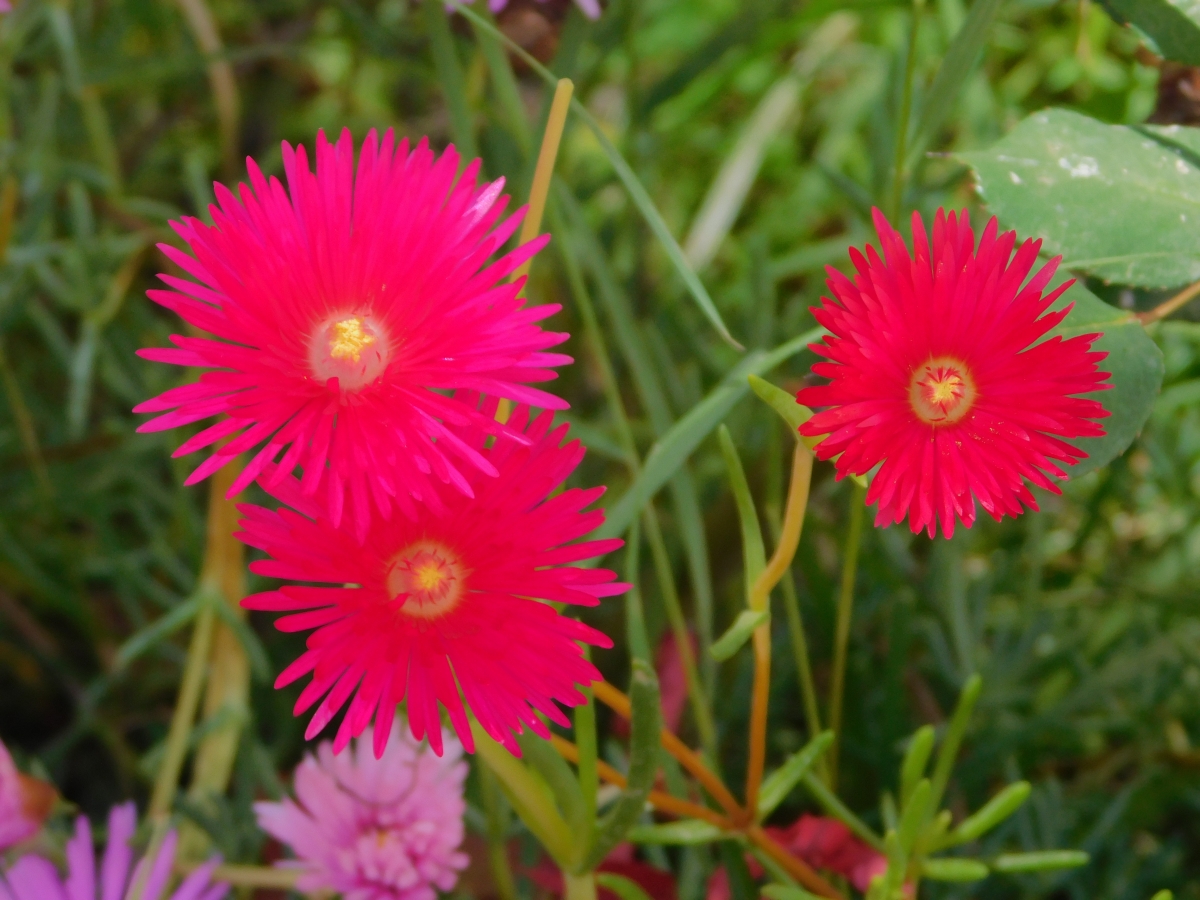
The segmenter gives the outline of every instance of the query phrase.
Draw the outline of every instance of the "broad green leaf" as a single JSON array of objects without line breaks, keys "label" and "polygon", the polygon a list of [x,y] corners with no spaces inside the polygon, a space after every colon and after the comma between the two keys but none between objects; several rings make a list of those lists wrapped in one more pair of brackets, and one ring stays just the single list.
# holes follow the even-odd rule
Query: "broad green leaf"
[{"label": "broad green leaf", "polygon": [[1031,115],[989,149],[960,155],[975,171],[980,193],[1005,227],[1016,229],[1021,238],[1042,238],[1045,254],[1062,254],[1065,268],[1082,271],[1108,281],[1154,288],[1170,288],[1200,279],[1200,170],[1193,160],[1156,140],[1153,134],[1125,126],[1108,125],[1071,111],[1052,109]]},{"label": "broad green leaf", "polygon": [[657,677],[652,667],[642,660],[634,660],[630,691],[632,713],[629,768],[626,786],[618,800],[598,823],[595,840],[590,850],[575,871],[581,872],[593,870],[627,834],[640,818],[657,773],[661,720],[660,692]]},{"label": "broad green leaf", "polygon": [[711,656],[718,661],[725,661],[735,655],[751,636],[756,628],[770,620],[770,610],[743,610],[723,635],[714,642],[710,649]]},{"label": "broad green leaf", "polygon": [[1120,22],[1134,26],[1154,43],[1154,49],[1167,59],[1194,65],[1200,65],[1200,3],[1195,0],[1101,0],[1101,4]]},{"label": "broad green leaf", "polygon": [[694,845],[710,843],[719,840],[734,839],[736,835],[726,832],[709,822],[698,819],[687,819],[663,824],[635,826],[626,836],[629,841],[639,844],[676,845]]},{"label": "broad green leaf", "polygon": [[1080,867],[1087,864],[1091,858],[1083,851],[1059,850],[1049,850],[1024,853],[1002,854],[992,861],[992,866],[996,871],[1008,873],[1024,873],[1042,871],[1050,871]]},{"label": "broad green leaf", "polygon": [[834,738],[833,732],[825,731],[813,738],[802,748],[786,760],[783,765],[763,780],[760,787],[757,812],[760,820],[770,815],[809,771],[814,764],[833,742]]},{"label": "broad green leaf", "polygon": [[975,840],[998,825],[1014,813],[1025,802],[1031,791],[1031,785],[1025,780],[1007,786],[981,808],[962,822],[954,831],[952,837],[956,842],[965,842]]},{"label": "broad green leaf", "polygon": [[[1089,455],[1067,470],[1070,478],[1078,478],[1107,464],[1126,450],[1136,437],[1153,410],[1165,369],[1162,353],[1137,320],[1128,312],[1105,303],[1077,282],[1058,301],[1056,309],[1067,303],[1075,303],[1072,312],[1051,335],[1061,335],[1065,338],[1087,333],[1104,332],[1093,347],[1109,354],[1100,364],[1103,371],[1111,372],[1112,389],[1090,395],[1101,402],[1111,415],[1099,421],[1106,433],[1103,437],[1078,439],[1072,441]],[[1057,276],[1053,284],[1060,284],[1063,277]]]},{"label": "broad green leaf", "polygon": [[747,374],[767,372],[802,350],[826,332],[818,328],[805,333],[769,352],[754,351],[746,355],[710,393],[676,422],[667,433],[653,445],[636,480],[614,505],[607,510],[606,521],[597,533],[597,537],[610,537],[622,535],[644,505],[671,477],[699,445],[748,391]]},{"label": "broad green leaf", "polygon": [[921,872],[923,876],[932,880],[952,882],[969,882],[982,880],[988,876],[989,870],[987,865],[976,860],[960,858],[943,858],[939,859],[926,859],[921,864]]}]

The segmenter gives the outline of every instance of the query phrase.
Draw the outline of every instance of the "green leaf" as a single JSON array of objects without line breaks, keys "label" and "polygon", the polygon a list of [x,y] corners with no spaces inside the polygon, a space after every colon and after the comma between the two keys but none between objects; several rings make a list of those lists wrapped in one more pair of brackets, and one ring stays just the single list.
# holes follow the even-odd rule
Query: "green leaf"
[{"label": "green leaf", "polygon": [[921,871],[923,876],[932,880],[952,882],[969,882],[982,880],[988,876],[989,872],[988,866],[978,860],[959,858],[942,858],[938,859],[927,859],[921,862]]},{"label": "green leaf", "polygon": [[[1078,478],[1106,465],[1126,450],[1136,437],[1153,410],[1165,369],[1162,353],[1137,320],[1127,312],[1105,303],[1077,282],[1055,304],[1056,309],[1067,303],[1075,303],[1072,312],[1051,334],[1068,338],[1081,334],[1103,332],[1092,348],[1109,354],[1100,364],[1103,371],[1111,372],[1112,389],[1088,395],[1103,404],[1111,415],[1099,421],[1106,433],[1103,437],[1077,439],[1072,442],[1089,455],[1067,470],[1070,479]],[[1060,284],[1064,276],[1056,276],[1053,285]]]},{"label": "green leaf", "polygon": [[627,834],[627,840],[639,844],[674,845],[692,845],[705,844],[721,840],[735,839],[736,835],[726,832],[709,822],[698,819],[686,819],[663,824],[645,825],[637,825]]},{"label": "green leaf", "polygon": [[841,821],[854,833],[875,849],[881,852],[885,849],[884,841],[863,822],[819,779],[810,772],[805,772],[800,779],[807,790],[828,813]]},{"label": "green leaf", "polygon": [[996,871],[1008,873],[1024,873],[1075,868],[1085,865],[1090,861],[1089,855],[1083,851],[1061,850],[1049,850],[1024,853],[1002,854],[992,861],[992,866]]},{"label": "green leaf", "polygon": [[755,351],[746,355],[707,396],[684,415],[651,448],[636,480],[607,512],[605,524],[597,531],[597,537],[611,537],[623,534],[644,505],[669,480],[695,449],[711,432],[748,391],[747,374],[766,372],[803,350],[826,332],[819,328],[805,333],[769,352]]},{"label": "green leaf", "polygon": [[783,765],[762,781],[760,788],[757,813],[760,820],[770,815],[809,771],[815,763],[834,741],[834,734],[830,731],[825,731],[815,737],[785,761]]},{"label": "green leaf", "polygon": [[[682,250],[653,201],[633,170],[607,135],[603,127],[578,99],[572,98],[570,110],[588,126],[652,232],[658,240],[702,312],[723,339],[740,350],[741,346],[730,334],[707,290],[686,258]],[[472,21],[478,29],[502,41],[551,87],[557,84],[557,77],[520,46],[475,11],[455,3],[456,10]],[[427,3],[442,3],[442,0],[426,0]]]},{"label": "green leaf", "polygon": [[963,738],[982,687],[982,678],[976,673],[968,678],[962,690],[957,704],[938,751],[932,782],[932,798],[931,807],[935,810],[939,808]]},{"label": "green leaf", "polygon": [[906,857],[910,854],[927,820],[932,798],[932,788],[929,779],[921,779],[913,789],[910,797],[902,809],[899,822],[896,830],[900,848]]},{"label": "green leaf", "polygon": [[821,440],[820,436],[812,437],[799,435],[798,429],[813,416],[812,411],[798,402],[795,396],[755,374],[750,374],[747,378],[749,384],[755,394],[776,412],[790,428],[797,439],[803,441],[810,450]]},{"label": "green leaf", "polygon": [[901,784],[900,801],[902,805],[907,803],[916,785],[925,774],[925,770],[932,752],[936,734],[932,726],[926,725],[919,729],[910,740],[901,768]]},{"label": "green leaf", "polygon": [[954,109],[954,101],[966,83],[980,56],[1000,4],[1000,0],[974,0],[969,13],[946,52],[934,81],[924,96],[920,115],[911,149],[912,152],[919,152],[928,140],[932,139]]},{"label": "green leaf", "polygon": [[452,137],[465,163],[479,157],[472,114],[467,96],[465,78],[456,50],[445,7],[444,0],[424,0],[425,21],[438,80],[444,92]]},{"label": "green leaf", "polygon": [[718,437],[738,511],[742,542],[745,592],[748,601],[753,584],[766,565],[765,549],[759,519],[740,458],[727,427],[722,424],[718,429]]},{"label": "green leaf", "polygon": [[772,900],[819,900],[818,896],[798,886],[790,885],[770,884],[762,888],[761,895]]},{"label": "green leaf", "polygon": [[1025,802],[1031,791],[1031,785],[1025,781],[1020,781],[1006,787],[980,809],[962,822],[953,832],[952,837],[956,842],[964,842],[976,840],[1009,817]]},{"label": "green leaf", "polygon": [[1168,889],[1164,889],[1157,892],[1152,896],[1151,900],[1174,900],[1174,896],[1172,891]]},{"label": "green leaf", "polygon": [[517,737],[524,760],[543,778],[553,794],[557,805],[575,839],[574,843],[582,855],[588,844],[587,838],[592,824],[586,817],[586,807],[579,783],[574,773],[562,757],[547,740],[529,730]]},{"label": "green leaf", "polygon": [[618,895],[621,900],[652,900],[637,883],[626,877],[612,873],[597,873],[594,878],[599,886],[607,889]]},{"label": "green leaf", "polygon": [[593,870],[627,834],[640,818],[657,773],[661,722],[660,692],[657,677],[652,667],[643,660],[634,660],[630,690],[632,713],[630,749],[630,762],[626,786],[618,800],[598,823],[595,842],[576,872]]},{"label": "green leaf", "polygon": [[149,625],[141,629],[123,643],[116,654],[114,669],[119,670],[128,665],[148,649],[171,635],[190,622],[209,601],[203,593],[197,593]]},{"label": "green leaf", "polygon": [[1155,50],[1165,58],[1191,65],[1200,65],[1200,4],[1193,0],[1100,0],[1101,4],[1121,23],[1132,25],[1153,41]]},{"label": "green leaf", "polygon": [[1200,279],[1200,243],[1195,235],[1200,224],[1200,171],[1192,156],[1183,154],[1135,128],[1105,124],[1074,112],[1053,109],[1033,114],[987,150],[960,155],[974,169],[980,193],[1005,227],[1016,229],[1021,238],[1042,238],[1044,253],[1063,255],[1065,268],[1082,271],[1108,281],[1154,288],[1170,288]]},{"label": "green leaf", "polygon": [[756,628],[770,620],[770,610],[744,610],[722,636],[715,641],[710,649],[711,656],[718,661],[725,661],[735,655],[751,636]]}]

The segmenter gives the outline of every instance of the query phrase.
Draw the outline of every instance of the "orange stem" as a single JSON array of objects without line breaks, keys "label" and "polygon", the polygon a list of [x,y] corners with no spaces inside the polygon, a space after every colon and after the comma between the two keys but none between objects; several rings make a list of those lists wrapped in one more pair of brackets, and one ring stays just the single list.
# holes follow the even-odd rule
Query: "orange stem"
[{"label": "orange stem", "polygon": [[753,821],[756,816],[759,792],[764,772],[766,747],[766,736],[770,681],[771,651],[769,624],[764,624],[755,630],[753,637],[755,661],[750,727],[745,809],[746,822]]},{"label": "orange stem", "polygon": [[[653,790],[649,792],[648,801],[659,810],[683,818],[693,818],[702,819],[722,828],[730,828],[732,824],[728,819],[710,809],[663,792]],[[597,770],[600,777],[607,782],[623,788],[627,785],[627,778],[607,763],[597,759]],[[578,764],[579,753],[576,745],[556,735],[552,735],[551,742],[557,752],[571,762]]]},{"label": "orange stem", "polygon": [[755,825],[746,830],[747,837],[788,872],[794,878],[810,891],[831,900],[842,900],[840,893],[805,862],[799,859],[777,842],[760,826]]},{"label": "orange stem", "polygon": [[[668,729],[663,728],[660,736],[661,744],[685,769],[691,773],[732,818],[739,820],[745,819],[746,811],[742,809],[721,780],[704,763],[701,758]],[[601,681],[592,685],[596,697],[624,718],[631,719],[631,702],[627,696],[607,682]]]}]

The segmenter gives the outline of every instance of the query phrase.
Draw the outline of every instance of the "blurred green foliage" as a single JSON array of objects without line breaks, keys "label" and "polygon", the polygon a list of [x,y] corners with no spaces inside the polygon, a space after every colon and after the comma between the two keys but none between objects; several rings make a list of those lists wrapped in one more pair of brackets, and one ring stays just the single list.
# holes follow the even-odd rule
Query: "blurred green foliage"
[{"label": "blurred green foliage", "polygon": [[[211,0],[224,50],[203,53],[181,3],[164,0],[25,0],[0,21],[0,177],[15,205],[0,280],[0,730],[21,760],[46,769],[69,799],[94,814],[124,796],[145,796],[166,729],[181,669],[186,628],[155,642],[125,666],[117,663],[121,645],[192,596],[203,548],[206,490],[180,486],[193,461],[169,459],[186,434],[136,435],[132,405],[170,386],[177,373],[137,360],[136,348],[163,344],[178,324],[142,296],[166,263],[153,243],[174,240],[167,219],[205,213],[213,180],[236,181],[249,154],[270,174],[280,170],[279,140],[310,143],[316,130],[391,128],[445,145],[452,127],[419,10],[407,0]],[[849,669],[841,784],[844,799],[870,824],[880,823],[879,793],[892,790],[905,739],[921,723],[941,724],[969,673],[982,672],[985,688],[948,800],[951,808],[976,809],[1005,782],[1029,779],[1033,798],[982,850],[1078,847],[1093,855],[1090,867],[1052,876],[996,876],[979,885],[926,884],[927,896],[1143,898],[1164,886],[1189,899],[1200,892],[1200,738],[1200,344],[1200,325],[1178,320],[1156,328],[1169,370],[1158,409],[1133,449],[1106,468],[1068,484],[1062,497],[1039,495],[1044,511],[933,542],[898,527],[868,531],[860,563]],[[555,72],[576,78],[578,94],[625,154],[680,241],[763,96],[792,71],[793,56],[835,11],[853,15],[853,32],[805,80],[795,108],[762,143],[762,167],[702,277],[731,331],[748,347],[774,347],[810,328],[825,264],[847,265],[846,246],[866,240],[869,204],[885,202],[912,8],[883,0],[616,0],[590,25],[565,2],[514,2],[500,24],[520,41],[522,22],[542,22],[530,45]],[[554,241],[577,258],[598,308],[639,453],[705,395],[739,358],[699,314],[588,130],[570,127],[558,171],[578,207]],[[979,67],[965,81],[927,155],[918,156],[903,207],[977,206],[965,169],[945,151],[984,147],[1044,105],[1068,106],[1109,122],[1140,123],[1154,112],[1160,71],[1132,34],[1088,1],[1004,0]],[[706,635],[720,634],[742,608],[741,555],[734,507],[716,440],[708,439],[687,464],[687,483],[655,499],[675,582],[690,620]],[[554,325],[573,334],[567,349],[578,359],[557,384],[591,453],[577,477],[619,496],[629,482],[624,450],[561,258],[553,246],[534,264],[532,299],[565,304]],[[275,693],[264,680],[253,687],[253,723],[242,742],[230,803],[204,824],[230,860],[254,861],[259,849],[247,803],[274,793],[305,747],[290,708],[298,687]],[[794,577],[823,694],[850,490],[820,464]],[[470,26],[452,22],[472,120],[487,172],[523,198],[532,166],[522,134],[507,117]],[[773,414],[751,397],[727,418],[771,539],[781,514],[790,442]],[[709,671],[723,770],[741,773],[752,664],[745,653]],[[776,616],[769,761],[774,765],[807,740],[783,616]],[[916,44],[917,106],[968,9],[963,0],[928,0]],[[619,642],[597,662],[617,684],[628,680],[623,605],[613,601],[586,615]],[[644,547],[634,572],[654,643],[668,630],[660,583]],[[211,71],[230,65],[239,97],[236,129],[223,131]],[[251,618],[277,672],[302,643]],[[545,102],[541,81],[518,65],[520,99],[533,132]],[[680,893],[691,900],[716,858],[650,860],[684,866]],[[699,504],[708,564],[695,556],[684,494]],[[795,388],[812,360],[801,354],[771,378]],[[1107,291],[1110,302],[1147,306],[1155,297]],[[790,822],[803,808],[796,793],[774,815]]]}]

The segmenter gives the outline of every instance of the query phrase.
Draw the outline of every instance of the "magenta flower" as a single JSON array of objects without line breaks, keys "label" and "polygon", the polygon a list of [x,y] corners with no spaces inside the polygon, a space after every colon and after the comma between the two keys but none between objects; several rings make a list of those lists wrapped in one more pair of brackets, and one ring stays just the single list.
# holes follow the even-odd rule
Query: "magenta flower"
[{"label": "magenta flower", "polygon": [[355,740],[350,751],[335,756],[331,742],[321,743],[315,756],[306,756],[294,774],[296,800],[254,805],[260,827],[290,847],[299,859],[276,864],[302,872],[296,886],[303,891],[332,890],[347,900],[434,900],[438,891],[452,890],[469,859],[458,849],[464,838],[464,808],[463,785],[467,772],[461,746],[451,734],[445,733],[446,754],[437,757],[425,742],[414,742],[395,721],[383,756],[376,760],[368,740]]},{"label": "magenta flower", "polygon": [[[112,808],[108,821],[108,843],[100,863],[98,880],[90,824],[84,815],[77,818],[75,834],[66,847],[68,874],[64,883],[53,863],[35,854],[24,855],[9,869],[0,873],[0,900],[128,900],[140,883],[142,900],[162,900],[172,874],[177,841],[177,832],[170,831],[153,859],[143,858],[134,866],[130,842],[136,828],[136,810],[132,802]],[[190,874],[170,896],[168,900],[221,900],[229,890],[226,884],[210,884],[212,872],[220,860],[213,859]]]},{"label": "magenta flower", "polygon": [[173,290],[148,292],[151,298],[215,338],[172,336],[175,347],[139,350],[143,358],[206,370],[197,382],[177,387],[135,407],[137,412],[163,413],[138,430],[157,431],[221,417],[177,448],[176,456],[219,445],[188,479],[190,485],[259,446],[227,495],[233,498],[279,456],[278,481],[301,466],[306,496],[325,486],[325,504],[337,524],[347,506],[360,535],[365,531],[372,506],[388,519],[394,504],[415,517],[415,500],[436,504],[435,485],[448,484],[471,496],[468,473],[496,474],[483,454],[458,439],[455,427],[474,423],[494,434],[506,429],[448,393],[465,388],[553,410],[567,403],[529,384],[555,378],[552,367],[571,362],[570,357],[544,351],[567,338],[537,324],[561,308],[552,304],[528,307],[519,295],[523,282],[506,279],[547,242],[544,235],[489,263],[518,227],[525,210],[499,221],[508,199],[501,196],[504,180],[478,185],[478,160],[459,175],[460,156],[452,147],[437,158],[424,140],[412,151],[389,130],[380,141],[373,130],[364,141],[356,169],[349,131],[334,145],[318,134],[314,175],[303,147],[282,146],[288,190],[248,160],[250,187],[242,185],[237,196],[219,184],[211,227],[192,217],[172,224],[195,256],[164,244],[162,250],[195,280],[160,276]]},{"label": "magenta flower", "polygon": [[0,851],[27,840],[37,833],[53,805],[54,791],[49,785],[21,774],[17,769],[5,745],[0,741]]}]

